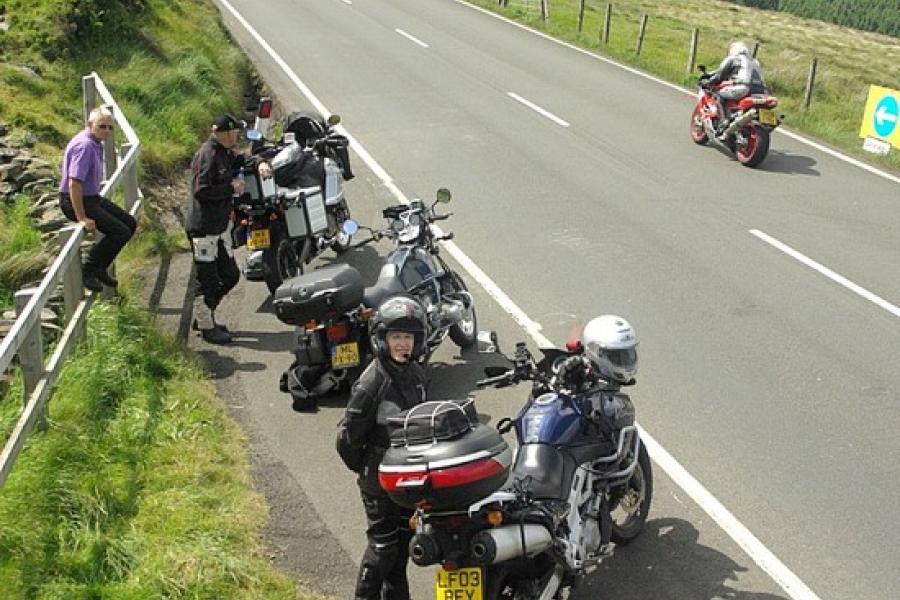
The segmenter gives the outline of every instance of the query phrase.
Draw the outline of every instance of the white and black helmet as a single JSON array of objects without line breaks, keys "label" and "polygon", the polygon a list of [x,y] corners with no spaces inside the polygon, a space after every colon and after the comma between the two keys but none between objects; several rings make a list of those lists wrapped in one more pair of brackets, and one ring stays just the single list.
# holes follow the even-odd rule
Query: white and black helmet
[{"label": "white and black helmet", "polygon": [[414,334],[414,345],[410,359],[416,360],[424,354],[425,349],[426,319],[425,312],[421,304],[414,298],[404,295],[395,295],[382,302],[370,321],[372,344],[377,355],[383,360],[390,360],[390,355],[386,341],[386,334],[391,331],[400,331]]},{"label": "white and black helmet", "polygon": [[585,327],[582,333],[582,342],[584,346],[586,356],[596,365],[602,377],[607,380],[622,383],[628,383],[633,379],[637,371],[637,355],[636,348],[638,341],[634,328],[623,318],[615,315],[602,315],[591,320]]},{"label": "white and black helmet", "polygon": [[750,56],[751,52],[748,46],[742,41],[736,40],[729,44],[727,52],[729,57],[732,57],[740,55]]}]

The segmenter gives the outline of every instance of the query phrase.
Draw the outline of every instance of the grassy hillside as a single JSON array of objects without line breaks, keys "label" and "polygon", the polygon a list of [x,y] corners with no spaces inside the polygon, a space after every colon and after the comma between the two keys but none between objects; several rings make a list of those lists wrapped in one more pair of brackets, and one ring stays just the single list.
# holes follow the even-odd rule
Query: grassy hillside
[{"label": "grassy hillside", "polygon": [[[743,39],[752,47],[757,41],[760,45],[758,56],[772,92],[780,98],[787,127],[805,132],[848,153],[893,170],[900,170],[900,149],[894,149],[889,157],[878,157],[861,150],[862,141],[858,135],[870,83],[900,90],[900,39],[799,18],[789,14],[750,8],[719,0],[623,0],[614,2],[608,45],[602,42],[601,35],[607,1],[587,0],[582,33],[577,32],[579,0],[549,0],[550,20],[546,26],[541,22],[538,0],[509,0],[507,8],[499,7],[497,0],[473,0],[474,4],[490,9],[601,54],[612,57],[667,79],[690,87],[696,82],[696,74],[687,75],[688,52],[692,28],[700,29],[697,64],[718,65],[730,40]],[[817,79],[810,110],[804,110],[803,99],[810,61],[815,56],[818,60]],[[634,55],[640,20],[643,13],[650,16],[640,56]],[[688,115],[684,115],[687,133]]]}]

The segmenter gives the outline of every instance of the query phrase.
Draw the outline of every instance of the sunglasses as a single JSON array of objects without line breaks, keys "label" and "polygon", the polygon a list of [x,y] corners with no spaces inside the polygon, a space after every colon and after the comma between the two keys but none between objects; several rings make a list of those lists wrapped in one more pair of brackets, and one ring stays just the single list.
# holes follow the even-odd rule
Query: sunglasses
[{"label": "sunglasses", "polygon": [[114,125],[104,124],[100,124],[96,126],[102,130],[112,130],[115,128]]}]

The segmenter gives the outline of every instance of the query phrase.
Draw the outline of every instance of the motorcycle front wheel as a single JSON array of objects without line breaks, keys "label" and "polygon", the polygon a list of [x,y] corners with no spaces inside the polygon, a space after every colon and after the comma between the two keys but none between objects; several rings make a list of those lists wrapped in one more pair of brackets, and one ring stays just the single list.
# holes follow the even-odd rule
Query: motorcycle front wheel
[{"label": "motorcycle front wheel", "polygon": [[699,145],[706,145],[709,139],[702,121],[702,108],[699,102],[694,109],[691,116],[690,134],[693,142]]},{"label": "motorcycle front wheel", "polygon": [[348,251],[352,243],[352,236],[343,232],[342,227],[343,223],[350,217],[349,212],[346,206],[342,206],[328,215],[329,229],[336,232],[334,240],[331,245],[331,248],[337,255],[341,255]]},{"label": "motorcycle front wheel", "polygon": [[[458,323],[451,326],[448,332],[451,339],[456,345],[462,349],[469,349],[477,342],[477,318],[473,302],[471,306],[466,310],[463,319]],[[468,291],[460,276],[456,273],[451,271],[451,276],[458,291]]]},{"label": "motorcycle front wheel", "polygon": [[642,443],[638,455],[638,463],[628,483],[618,493],[611,511],[612,521],[611,540],[617,544],[626,545],[636,539],[642,531],[649,512],[652,498],[652,474],[650,458],[645,447]]},{"label": "motorcycle front wheel", "polygon": [[287,279],[303,274],[303,269],[293,245],[285,233],[281,231],[273,230],[273,241],[271,247],[263,251],[264,279],[271,295]]}]

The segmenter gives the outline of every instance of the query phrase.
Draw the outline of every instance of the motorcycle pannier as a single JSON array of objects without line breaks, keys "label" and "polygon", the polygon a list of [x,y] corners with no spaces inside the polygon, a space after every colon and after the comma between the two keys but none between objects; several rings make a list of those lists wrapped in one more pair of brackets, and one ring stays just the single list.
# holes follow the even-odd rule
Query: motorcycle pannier
[{"label": "motorcycle pannier", "polygon": [[432,510],[461,510],[498,489],[506,482],[509,473],[512,451],[495,428],[478,423],[472,400],[463,402],[447,401],[424,403],[389,419],[391,446],[386,452],[379,468],[379,482],[396,504],[409,507],[422,503],[429,505]]},{"label": "motorcycle pannier", "polygon": [[284,323],[291,325],[301,325],[312,320],[322,320],[329,312],[340,313],[349,311],[362,304],[364,285],[362,277],[358,270],[346,264],[325,267],[287,280],[274,292],[273,303],[277,317]]}]

